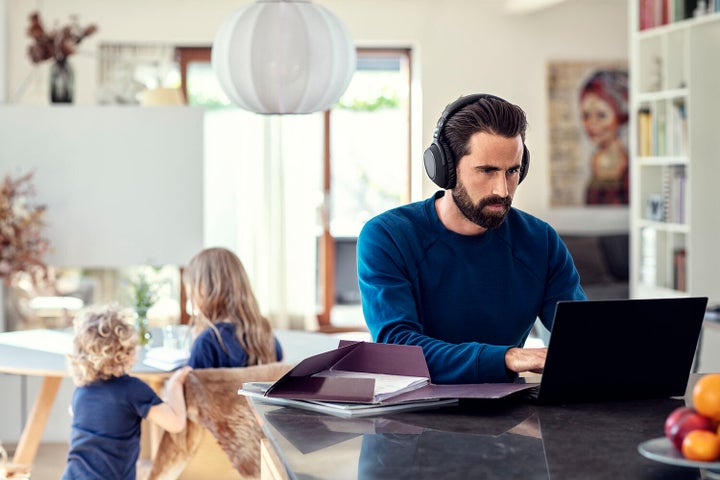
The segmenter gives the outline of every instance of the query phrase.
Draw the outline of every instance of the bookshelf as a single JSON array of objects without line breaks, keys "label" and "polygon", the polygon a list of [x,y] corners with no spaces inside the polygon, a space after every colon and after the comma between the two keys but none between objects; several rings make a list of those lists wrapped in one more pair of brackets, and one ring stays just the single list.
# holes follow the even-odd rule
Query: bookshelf
[{"label": "bookshelf", "polygon": [[631,231],[630,292],[633,298],[706,295],[713,304],[720,301],[720,164],[720,130],[717,126],[720,113],[720,0],[631,0],[629,4],[631,77],[629,150],[631,161],[630,227]]}]

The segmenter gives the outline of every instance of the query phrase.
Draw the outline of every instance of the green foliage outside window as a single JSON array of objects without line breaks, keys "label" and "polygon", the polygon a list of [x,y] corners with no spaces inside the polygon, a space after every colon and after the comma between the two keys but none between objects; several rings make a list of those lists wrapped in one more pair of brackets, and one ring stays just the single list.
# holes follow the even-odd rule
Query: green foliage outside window
[{"label": "green foliage outside window", "polygon": [[399,98],[395,95],[390,96],[383,95],[370,99],[364,99],[356,98],[348,99],[342,98],[335,107],[348,110],[359,111],[373,112],[384,108],[388,108],[392,109],[399,108],[400,103]]}]

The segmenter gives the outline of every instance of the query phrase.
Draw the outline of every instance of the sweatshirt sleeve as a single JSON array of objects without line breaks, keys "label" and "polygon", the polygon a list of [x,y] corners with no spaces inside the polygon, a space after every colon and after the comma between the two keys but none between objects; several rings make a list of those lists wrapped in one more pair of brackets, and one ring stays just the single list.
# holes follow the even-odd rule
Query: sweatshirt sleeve
[{"label": "sweatshirt sleeve", "polygon": [[564,300],[587,300],[587,296],[581,286],[581,280],[571,255],[561,238],[554,229],[548,228],[549,267],[545,297],[539,318],[549,331],[551,328],[557,302]]},{"label": "sweatshirt sleeve", "polygon": [[400,248],[397,239],[392,237],[381,221],[375,218],[365,225],[359,236],[357,249],[358,261],[358,274],[364,318],[375,342],[417,345],[422,347],[433,383],[474,383],[511,381],[517,376],[506,371],[504,353],[511,347],[469,342],[457,344],[439,340],[426,335],[419,317],[412,281],[412,263],[408,250],[416,246],[407,244]]}]

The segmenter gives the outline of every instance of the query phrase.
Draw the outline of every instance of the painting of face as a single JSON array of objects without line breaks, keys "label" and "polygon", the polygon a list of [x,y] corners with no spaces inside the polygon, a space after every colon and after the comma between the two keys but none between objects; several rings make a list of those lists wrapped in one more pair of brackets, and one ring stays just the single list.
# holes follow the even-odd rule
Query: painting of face
[{"label": "painting of face", "polygon": [[550,206],[563,207],[594,205],[627,205],[629,201],[629,166],[627,149],[628,135],[628,101],[629,79],[627,61],[553,61],[548,63],[548,90],[550,121],[549,127],[550,133]]},{"label": "painting of face", "polygon": [[581,110],[583,125],[588,136],[593,143],[600,146],[605,146],[617,138],[619,125],[618,119],[612,106],[605,100],[595,93],[588,93],[582,98],[581,105]]}]

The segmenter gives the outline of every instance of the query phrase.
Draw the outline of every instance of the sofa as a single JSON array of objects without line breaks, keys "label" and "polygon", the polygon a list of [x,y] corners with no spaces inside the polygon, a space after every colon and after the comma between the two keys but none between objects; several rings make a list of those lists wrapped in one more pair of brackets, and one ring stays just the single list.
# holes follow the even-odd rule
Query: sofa
[{"label": "sofa", "polygon": [[[629,233],[564,233],[560,232],[560,236],[570,252],[580,276],[582,286],[589,300],[601,300],[624,299],[629,298]],[[531,345],[544,346],[548,344],[550,334],[538,319],[528,339]]]},{"label": "sofa", "polygon": [[561,234],[561,238],[568,248],[572,256],[581,279],[581,283],[587,295],[589,300],[624,299],[629,298],[629,234],[625,233],[577,234]]}]

